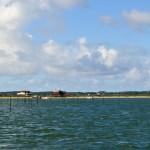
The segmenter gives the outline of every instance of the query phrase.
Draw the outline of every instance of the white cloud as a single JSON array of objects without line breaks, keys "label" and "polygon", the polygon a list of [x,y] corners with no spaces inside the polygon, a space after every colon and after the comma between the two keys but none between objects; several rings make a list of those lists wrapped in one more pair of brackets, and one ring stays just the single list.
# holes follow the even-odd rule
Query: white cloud
[{"label": "white cloud", "polygon": [[142,77],[141,72],[139,69],[135,68],[131,68],[126,74],[126,79],[129,80],[136,81],[140,79],[141,79],[141,75]]},{"label": "white cloud", "polygon": [[[142,11],[134,9],[130,11],[124,11],[121,13],[121,17],[125,20],[125,24],[126,23],[131,27],[138,31],[140,31],[149,30],[150,28],[150,12],[148,11]],[[114,26],[119,24],[119,25],[123,24],[121,22],[112,16],[104,15],[105,16],[100,16],[100,22],[107,25]]]},{"label": "white cloud", "polygon": [[54,21],[54,17],[50,18],[50,16],[57,14],[59,8],[69,8],[75,6],[81,5],[87,0],[25,0],[27,1],[19,0],[1,0],[0,3],[0,15],[1,13],[0,22],[0,28],[15,29],[17,29],[26,25],[28,23],[26,22],[32,21],[35,19],[36,19],[43,14],[48,15],[49,18],[46,19],[53,19]]},{"label": "white cloud", "polygon": [[29,33],[25,33],[25,36],[30,39],[33,39],[33,35]]},{"label": "white cloud", "polygon": [[102,46],[101,45],[98,49],[98,51],[99,51],[101,55],[100,59],[101,63],[102,63],[108,67],[112,67],[116,61],[118,57],[118,52],[114,49],[107,49],[106,47]]},{"label": "white cloud", "polygon": [[[145,66],[143,61],[137,57],[134,60],[127,52],[125,57],[124,54],[120,54],[115,48],[108,48],[104,45],[95,45],[92,43],[87,41],[86,37],[80,37],[76,40],[69,44],[60,44],[56,41],[50,40],[47,42],[40,44],[36,47],[32,41],[34,39],[34,35],[23,30],[25,26],[26,27],[30,21],[32,22],[39,19],[45,14],[47,20],[51,22],[57,18],[51,16],[61,9],[71,8],[74,6],[82,6],[86,0],[21,0],[1,0],[0,3],[0,48],[0,75],[14,76],[17,75],[27,75],[32,76],[32,80],[30,80],[29,85],[34,83],[38,80],[40,86],[42,83],[41,74],[45,76],[44,82],[47,84],[49,77],[54,77],[49,81],[53,82],[53,78],[57,78],[55,81],[59,80],[61,82],[65,85],[65,80],[69,81],[73,85],[79,86],[81,85],[78,81],[79,79],[82,84],[90,85],[92,81],[98,87],[101,82],[100,79],[109,81],[109,79],[116,81],[118,76],[123,78],[125,73],[125,79],[137,80],[141,78],[142,74],[142,70],[150,70],[150,68],[145,68],[150,65],[149,61],[147,61]],[[126,12],[124,15],[130,24],[149,25],[149,14],[145,13],[135,12],[131,12],[131,14]],[[102,20],[106,23],[110,23],[113,22],[112,18],[108,16],[103,16]],[[144,60],[150,60],[148,55],[141,59]],[[35,73],[38,74],[36,79],[34,79]],[[141,67],[139,71],[139,66]],[[20,82],[19,80],[18,86]]]},{"label": "white cloud", "polygon": [[146,27],[150,28],[150,12],[143,11],[133,10],[129,12],[126,12],[128,11],[123,12],[123,16],[125,20],[126,20],[128,24],[138,29],[145,29]]},{"label": "white cloud", "polygon": [[68,52],[69,53],[64,47],[59,45],[59,44],[52,40],[48,41],[47,43],[43,44],[42,49],[43,50],[41,54],[45,56],[46,59],[47,57],[47,61],[52,63],[56,65],[64,65],[67,61],[69,59],[68,55],[69,56]]},{"label": "white cloud", "polygon": [[[25,0],[27,1],[19,0],[1,0],[0,3],[0,57],[0,74],[10,74],[8,75],[17,74],[28,74],[33,73],[35,68],[35,63],[38,67],[39,64],[36,64],[36,58],[35,58],[38,54],[37,55],[34,48],[34,44],[32,42],[32,38],[33,36],[29,33],[24,32],[24,27],[29,24],[27,23],[29,22],[39,18],[44,14],[48,14],[47,20],[48,19],[54,19],[49,17],[55,13],[57,14],[58,7],[59,8],[67,8],[79,5],[84,1],[82,0],[71,0],[67,1],[59,0]],[[49,48],[50,49],[54,49],[55,53],[59,52],[59,47],[58,47],[52,42],[48,44]],[[62,50],[62,55],[60,55],[57,59],[58,62],[61,58],[61,57],[65,58],[65,54]],[[48,55],[51,55],[53,58],[52,52],[48,51],[47,50]],[[33,54],[34,55],[34,59],[32,59]]]},{"label": "white cloud", "polygon": [[20,6],[19,3],[14,3],[10,5],[0,5],[0,15],[1,13],[0,20],[0,27],[5,28],[12,29],[16,28],[19,24],[21,20],[21,16],[22,18],[21,13],[22,15],[21,11],[22,11]]},{"label": "white cloud", "polygon": [[[65,45],[61,45],[51,40],[47,43],[43,44],[41,52],[41,57],[40,59],[44,58],[44,60],[42,60],[44,68],[49,74],[62,75],[63,73],[63,76],[67,74],[68,75],[77,75],[81,74],[81,73],[85,75],[94,74],[101,74],[101,72],[105,72],[106,75],[114,66],[118,59],[118,54],[117,50],[113,49],[108,49],[103,46],[92,47],[90,43],[83,37],[81,37],[76,41],[70,44]],[[106,70],[104,71],[101,70]]]},{"label": "white cloud", "polygon": [[79,47],[79,51],[77,55],[77,59],[80,59],[85,56],[90,57],[91,55],[90,51],[87,44],[88,44],[86,38],[84,37],[82,37],[78,39],[77,43]]},{"label": "white cloud", "polygon": [[85,4],[85,0],[53,0],[53,1],[56,5],[61,7],[64,8],[68,8],[78,5],[83,6],[81,5]]},{"label": "white cloud", "polygon": [[[0,29],[0,35],[1,33],[0,40],[0,74],[5,74],[9,75],[14,74],[25,74],[32,73],[34,67],[33,62],[27,61],[25,60],[25,56],[28,50],[29,54],[31,50],[30,48],[32,48],[28,45],[29,43],[28,41],[22,34],[15,31],[5,31],[7,30],[1,31]],[[14,37],[15,35],[15,39]]]}]

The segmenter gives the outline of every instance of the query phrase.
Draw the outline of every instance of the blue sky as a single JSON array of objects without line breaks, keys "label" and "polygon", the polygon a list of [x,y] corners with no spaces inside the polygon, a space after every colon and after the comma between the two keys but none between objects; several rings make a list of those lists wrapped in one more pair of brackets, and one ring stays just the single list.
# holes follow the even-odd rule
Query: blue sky
[{"label": "blue sky", "polygon": [[60,89],[68,91],[99,91],[103,90],[110,91],[147,90],[150,88],[150,62],[149,58],[150,54],[150,47],[149,42],[150,36],[150,3],[146,0],[128,0],[124,1],[112,0],[47,0],[27,0],[26,2],[18,0],[2,0],[0,3],[0,15],[1,13],[0,23],[0,91],[23,90],[39,91]]}]

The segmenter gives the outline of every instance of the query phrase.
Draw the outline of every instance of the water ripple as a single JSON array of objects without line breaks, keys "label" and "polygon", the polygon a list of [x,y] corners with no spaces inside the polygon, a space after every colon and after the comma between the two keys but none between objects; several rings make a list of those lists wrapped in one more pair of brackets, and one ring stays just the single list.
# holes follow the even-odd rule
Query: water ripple
[{"label": "water ripple", "polygon": [[79,149],[77,150],[91,149],[89,150],[110,149],[132,149],[130,150],[139,149],[150,149],[150,104],[150,100],[93,100],[95,101],[87,100],[61,100],[39,101],[38,105],[36,101],[28,102],[13,100],[12,103],[12,110],[10,113],[9,105],[9,101],[1,100],[0,103],[0,149],[13,149],[17,150],[23,149],[28,150],[32,149],[35,150],[39,149],[72,150]]}]

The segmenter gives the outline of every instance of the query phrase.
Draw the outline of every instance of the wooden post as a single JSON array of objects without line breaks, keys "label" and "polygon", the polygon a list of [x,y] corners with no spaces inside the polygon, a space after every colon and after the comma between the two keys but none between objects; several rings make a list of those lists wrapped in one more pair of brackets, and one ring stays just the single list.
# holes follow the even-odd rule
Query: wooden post
[{"label": "wooden post", "polygon": [[12,100],[10,95],[9,104],[9,109],[11,113],[12,107]]},{"label": "wooden post", "polygon": [[37,97],[37,105],[38,103],[38,95]]},{"label": "wooden post", "polygon": [[29,100],[31,105],[31,110],[32,108],[32,99]]}]

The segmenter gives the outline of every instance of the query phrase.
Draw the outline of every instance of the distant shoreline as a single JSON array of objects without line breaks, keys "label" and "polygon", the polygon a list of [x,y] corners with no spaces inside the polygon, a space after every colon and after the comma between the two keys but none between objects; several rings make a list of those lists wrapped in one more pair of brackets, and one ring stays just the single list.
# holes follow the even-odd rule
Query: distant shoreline
[{"label": "distant shoreline", "polygon": [[125,98],[130,99],[143,99],[141,98],[146,99],[150,99],[150,96],[74,96],[58,97],[54,97],[50,96],[46,97],[35,97],[37,98],[33,97],[28,96],[30,97],[25,97],[9,96],[2,96],[4,97],[0,97],[0,100],[4,99],[9,100],[7,99],[12,99],[23,100],[21,99],[28,100],[34,100],[38,99],[41,100],[45,100],[60,99],[127,99]]}]

